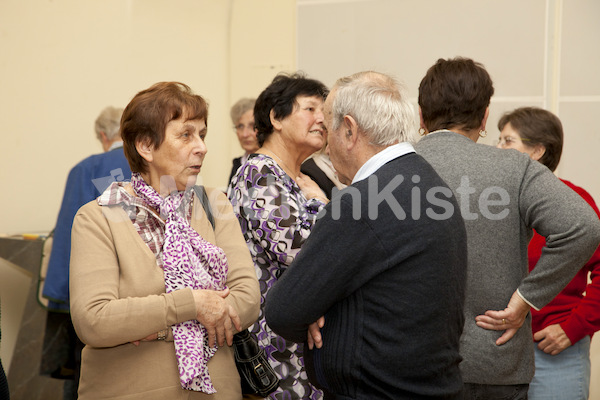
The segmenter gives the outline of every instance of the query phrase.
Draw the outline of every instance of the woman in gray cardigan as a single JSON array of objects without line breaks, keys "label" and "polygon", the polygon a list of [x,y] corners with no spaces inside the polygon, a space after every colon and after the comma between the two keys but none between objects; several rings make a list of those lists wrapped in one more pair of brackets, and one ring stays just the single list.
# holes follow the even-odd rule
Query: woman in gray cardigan
[{"label": "woman in gray cardigan", "polygon": [[[468,259],[464,330],[461,339],[461,371],[465,387],[465,399],[526,399],[528,387],[534,372],[530,308],[540,309],[556,296],[590,257],[600,242],[600,223],[591,207],[543,166],[523,154],[476,143],[480,136],[484,136],[490,101],[494,91],[491,78],[482,65],[466,58],[440,59],[429,70],[419,86],[419,100],[422,138],[415,149],[429,162],[455,193],[467,232]],[[543,254],[534,270],[528,275],[527,248],[533,228],[548,239]]]}]

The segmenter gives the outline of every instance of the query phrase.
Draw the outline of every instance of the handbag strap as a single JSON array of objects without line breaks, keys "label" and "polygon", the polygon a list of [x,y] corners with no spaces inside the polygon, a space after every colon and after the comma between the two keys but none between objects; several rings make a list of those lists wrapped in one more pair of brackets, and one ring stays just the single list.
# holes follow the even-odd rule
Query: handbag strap
[{"label": "handbag strap", "polygon": [[215,229],[215,222],[214,218],[208,197],[204,186],[200,185],[195,185],[193,188],[196,195],[203,207],[208,219],[212,226],[213,230]]}]

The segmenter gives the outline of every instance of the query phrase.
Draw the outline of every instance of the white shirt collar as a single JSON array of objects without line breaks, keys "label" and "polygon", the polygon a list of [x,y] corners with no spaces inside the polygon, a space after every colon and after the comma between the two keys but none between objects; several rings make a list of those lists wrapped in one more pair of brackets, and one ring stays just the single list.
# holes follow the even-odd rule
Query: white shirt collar
[{"label": "white shirt collar", "polygon": [[122,147],[123,147],[123,142],[121,141],[116,141],[118,142],[114,142],[110,147],[108,151],[111,151],[117,148]]},{"label": "white shirt collar", "polygon": [[368,177],[377,171],[382,166],[390,161],[406,154],[415,152],[413,145],[407,142],[402,142],[388,147],[373,156],[363,164],[361,168],[357,172],[352,181],[353,184]]}]

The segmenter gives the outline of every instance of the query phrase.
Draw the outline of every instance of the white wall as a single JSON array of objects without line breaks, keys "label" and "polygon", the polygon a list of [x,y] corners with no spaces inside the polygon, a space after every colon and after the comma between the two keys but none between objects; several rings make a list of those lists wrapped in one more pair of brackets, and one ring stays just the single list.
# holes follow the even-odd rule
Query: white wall
[{"label": "white wall", "polygon": [[124,107],[136,93],[159,81],[176,80],[186,83],[210,103],[207,145],[209,150],[201,175],[203,183],[209,186],[225,186],[233,157],[242,153],[229,120],[229,108],[240,96],[257,96],[279,70],[293,70],[295,63],[295,0],[85,0],[1,0],[0,5],[0,162],[0,233],[48,232],[55,224],[68,172],[74,164],[91,154],[103,151],[93,131],[93,123],[101,109],[108,105]]},{"label": "white wall", "polygon": [[600,2],[593,0],[515,0],[493,1],[467,0],[298,0],[298,68],[318,77],[330,86],[338,78],[361,70],[372,69],[393,74],[405,83],[415,104],[419,83],[428,68],[439,58],[448,58],[460,55],[472,58],[484,64],[493,78],[495,86],[487,128],[489,135],[482,143],[493,144],[498,138],[497,122],[502,113],[520,106],[532,105],[546,108],[558,114],[564,124],[565,134],[565,149],[557,174],[588,190],[600,202],[600,182],[597,172],[600,168],[600,157],[594,156],[600,142],[600,135],[595,132],[595,117],[600,114],[600,49],[600,26],[596,23],[600,12]]},{"label": "white wall", "polygon": [[[565,146],[557,175],[585,188],[600,203],[600,158],[597,154],[600,144],[597,119],[600,114],[600,23],[600,3],[596,0],[506,0],[500,1],[456,0],[298,0],[298,67],[330,85],[339,77],[363,70],[372,69],[392,74],[404,82],[415,105],[420,81],[429,67],[439,58],[466,56],[484,64],[496,84],[487,127],[488,137],[480,142],[494,144],[498,137],[497,121],[504,112],[518,107],[531,105],[546,108],[556,113],[562,120],[565,133]],[[595,338],[592,342],[592,359],[591,400],[600,400],[600,340]]]},{"label": "white wall", "polygon": [[[211,105],[210,118],[216,127],[220,126],[228,105],[227,74],[221,72],[228,59],[227,27],[228,7],[226,2],[179,0],[168,2],[155,0],[145,1],[100,0],[87,1],[69,0],[46,1],[36,0],[7,0],[0,2],[0,24],[5,32],[0,37],[3,61],[0,65],[0,76],[3,81],[0,102],[1,139],[0,180],[4,194],[0,210],[1,232],[11,233],[49,230],[54,226],[68,171],[75,163],[91,154],[102,151],[93,129],[93,123],[101,109],[107,105],[124,107],[137,92],[158,81],[173,80],[182,81],[207,98]],[[214,140],[219,131],[209,132],[209,141],[216,143],[210,151],[218,150],[227,144]]]}]

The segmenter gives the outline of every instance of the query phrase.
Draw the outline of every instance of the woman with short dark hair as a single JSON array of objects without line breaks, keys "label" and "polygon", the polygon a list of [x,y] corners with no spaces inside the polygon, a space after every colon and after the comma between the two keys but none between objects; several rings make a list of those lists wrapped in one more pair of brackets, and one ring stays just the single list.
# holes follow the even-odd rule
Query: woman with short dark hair
[{"label": "woman with short dark hair", "polygon": [[[183,84],[175,82],[160,82],[137,94],[124,110],[121,125],[125,153],[133,172],[131,182],[114,182],[98,199],[82,206],[74,219],[70,270],[71,314],[77,334],[86,345],[83,349],[79,399],[100,398],[155,399],[208,399],[237,400],[242,397],[240,379],[236,367],[232,345],[233,334],[251,325],[257,319],[259,308],[259,288],[246,245],[229,203],[219,190],[207,189],[210,206],[196,196],[195,183],[207,151],[205,143],[208,110],[206,101]],[[211,207],[214,225],[207,218],[205,208]]]},{"label": "woman with short dark hair", "polygon": [[[589,395],[591,370],[590,347],[591,336],[600,329],[600,248],[579,271],[571,281],[553,300],[540,310],[531,310],[536,370],[528,394],[530,400],[553,398],[564,400],[580,400],[587,399]],[[538,161],[554,171],[559,164],[563,145],[563,129],[559,118],[549,111],[535,107],[523,107],[504,114],[497,123],[500,132],[499,148],[514,149],[529,155],[531,159]],[[529,270],[533,271],[540,258],[547,240],[536,231],[528,247]],[[582,188],[562,178],[563,183],[582,197],[595,211],[600,217],[600,212],[590,194]],[[592,280],[588,284],[588,274]]]},{"label": "woman with short dark hair", "polygon": [[324,126],[323,106],[328,90],[322,83],[299,74],[288,75],[280,73],[258,97],[254,110],[255,125],[260,148],[256,153],[251,155],[231,181],[228,194],[240,223],[258,275],[262,297],[260,317],[251,330],[266,353],[281,382],[277,391],[270,396],[274,399],[322,399],[322,393],[310,384],[303,366],[302,345],[290,342],[275,334],[266,323],[264,316],[264,300],[268,291],[293,260],[310,234],[318,213],[328,201],[324,193],[315,182],[300,172],[302,162],[313,153],[324,146],[327,132]]},{"label": "woman with short dark hair", "polygon": [[547,166],[551,171],[555,171],[559,163],[561,157],[563,145],[563,131],[562,124],[559,118],[551,112],[535,107],[522,107],[506,113],[501,117],[498,123],[498,129],[502,132],[497,147],[502,148],[514,148],[529,155],[533,159]]}]

